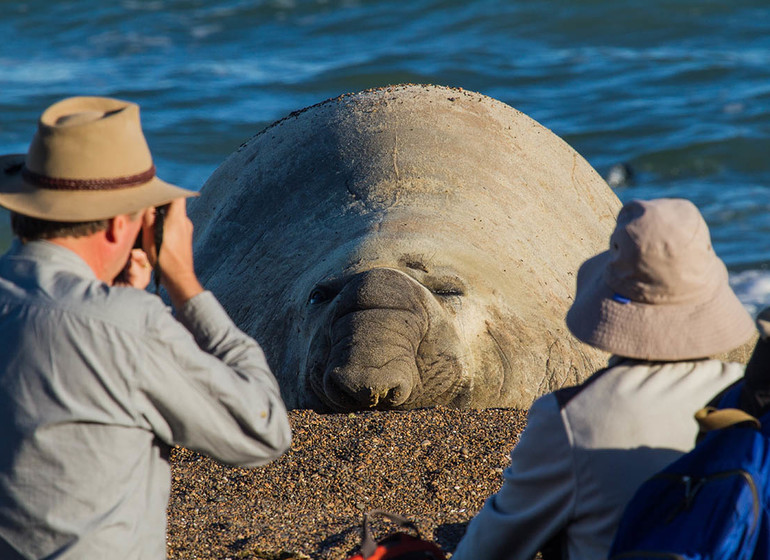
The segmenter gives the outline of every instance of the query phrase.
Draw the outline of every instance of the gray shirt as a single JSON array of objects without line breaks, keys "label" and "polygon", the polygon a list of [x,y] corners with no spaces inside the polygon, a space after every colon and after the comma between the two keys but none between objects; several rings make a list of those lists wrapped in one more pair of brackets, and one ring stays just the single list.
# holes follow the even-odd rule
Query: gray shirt
[{"label": "gray shirt", "polygon": [[640,484],[693,447],[698,429],[693,415],[718,393],[743,375],[744,365],[713,360],[670,362],[613,361],[614,365],[596,374],[580,385],[543,396],[530,408],[527,426],[511,454],[511,463],[505,471],[502,488],[486,502],[481,510],[471,521],[451,560],[530,560],[543,545],[555,538],[562,542],[568,560],[594,560],[606,558],[620,517],[626,505]]},{"label": "gray shirt", "polygon": [[75,253],[49,242],[16,243],[0,260],[0,558],[92,559],[165,559],[165,511],[170,491],[169,446],[178,444],[203,453],[225,463],[247,467],[261,465],[283,454],[292,439],[286,411],[276,382],[257,343],[237,328],[209,291],[192,298],[173,316],[158,297],[134,288],[111,287],[98,280],[88,265]]}]

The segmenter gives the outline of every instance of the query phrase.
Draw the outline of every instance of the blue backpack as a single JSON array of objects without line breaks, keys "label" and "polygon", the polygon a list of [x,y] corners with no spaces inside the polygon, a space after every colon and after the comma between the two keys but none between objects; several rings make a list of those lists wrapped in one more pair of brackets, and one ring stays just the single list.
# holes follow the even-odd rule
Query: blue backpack
[{"label": "blue backpack", "polygon": [[[609,554],[609,560],[650,560],[654,559],[709,560],[770,560],[770,517],[767,512],[770,501],[770,412],[758,420],[737,409],[703,409],[696,416],[704,429],[710,429],[694,449],[642,484],[628,505],[622,517]],[[738,391],[732,391],[719,404],[723,407]]]}]

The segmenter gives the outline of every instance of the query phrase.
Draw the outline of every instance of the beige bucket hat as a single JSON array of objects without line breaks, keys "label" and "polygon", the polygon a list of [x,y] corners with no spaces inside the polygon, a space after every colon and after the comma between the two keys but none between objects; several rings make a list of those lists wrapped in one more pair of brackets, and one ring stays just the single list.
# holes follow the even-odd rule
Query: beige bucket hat
[{"label": "beige bucket hat", "polygon": [[98,220],[135,212],[145,208],[162,205],[178,198],[194,196],[198,193],[166,183],[156,176],[151,154],[141,129],[138,104],[105,97],[72,97],[54,104],[44,111],[39,121],[37,131],[26,154],[0,156],[0,205],[19,214],[53,221],[74,222]]},{"label": "beige bucket hat", "polygon": [[576,337],[587,344],[619,356],[656,361],[674,361],[707,357],[731,350],[748,341],[755,333],[754,322],[730,288],[726,267],[713,250],[707,225],[695,205],[685,199],[659,199],[647,201],[634,200],[624,205],[618,216],[616,228],[610,239],[610,249],[586,261],[578,272],[575,300],[566,317],[567,326]]}]

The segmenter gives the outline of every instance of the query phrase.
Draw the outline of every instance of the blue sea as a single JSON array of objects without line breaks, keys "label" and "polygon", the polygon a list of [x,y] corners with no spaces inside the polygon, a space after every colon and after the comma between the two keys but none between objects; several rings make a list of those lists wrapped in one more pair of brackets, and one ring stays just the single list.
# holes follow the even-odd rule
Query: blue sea
[{"label": "blue sea", "polygon": [[[565,139],[605,177],[616,164],[627,164],[633,172],[632,180],[616,188],[619,198],[688,197],[698,205],[710,226],[716,250],[728,265],[735,289],[751,311],[770,303],[770,5],[766,0],[524,0],[507,2],[487,0],[263,0],[0,1],[0,153],[25,152],[42,109],[63,97],[82,94],[120,97],[140,103],[145,131],[162,178],[198,190],[216,167],[244,141],[287,113],[343,93],[404,82],[450,85],[480,92],[516,107]],[[1,214],[0,249],[8,244],[7,214]]]}]

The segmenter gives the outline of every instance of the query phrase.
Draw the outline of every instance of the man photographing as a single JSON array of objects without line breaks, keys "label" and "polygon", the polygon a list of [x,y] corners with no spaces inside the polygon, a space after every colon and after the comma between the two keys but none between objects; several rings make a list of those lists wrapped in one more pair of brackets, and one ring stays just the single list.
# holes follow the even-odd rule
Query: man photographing
[{"label": "man photographing", "polygon": [[[0,262],[0,558],[93,559],[114,558],[165,559],[165,512],[170,490],[168,447],[179,444],[229,464],[252,468],[280,456],[290,446],[291,432],[279,389],[258,344],[234,325],[211,293],[204,290],[195,275],[192,252],[192,225],[185,211],[185,198],[196,194],[159,180],[140,126],[138,105],[110,98],[76,97],[54,104],[43,113],[27,155],[0,156],[0,204],[10,210],[16,240]],[[176,319],[158,297],[145,292],[151,266],[162,268],[162,281],[175,311]],[[153,237],[154,207],[169,203],[160,252]],[[131,248],[140,234],[144,251]]]}]

